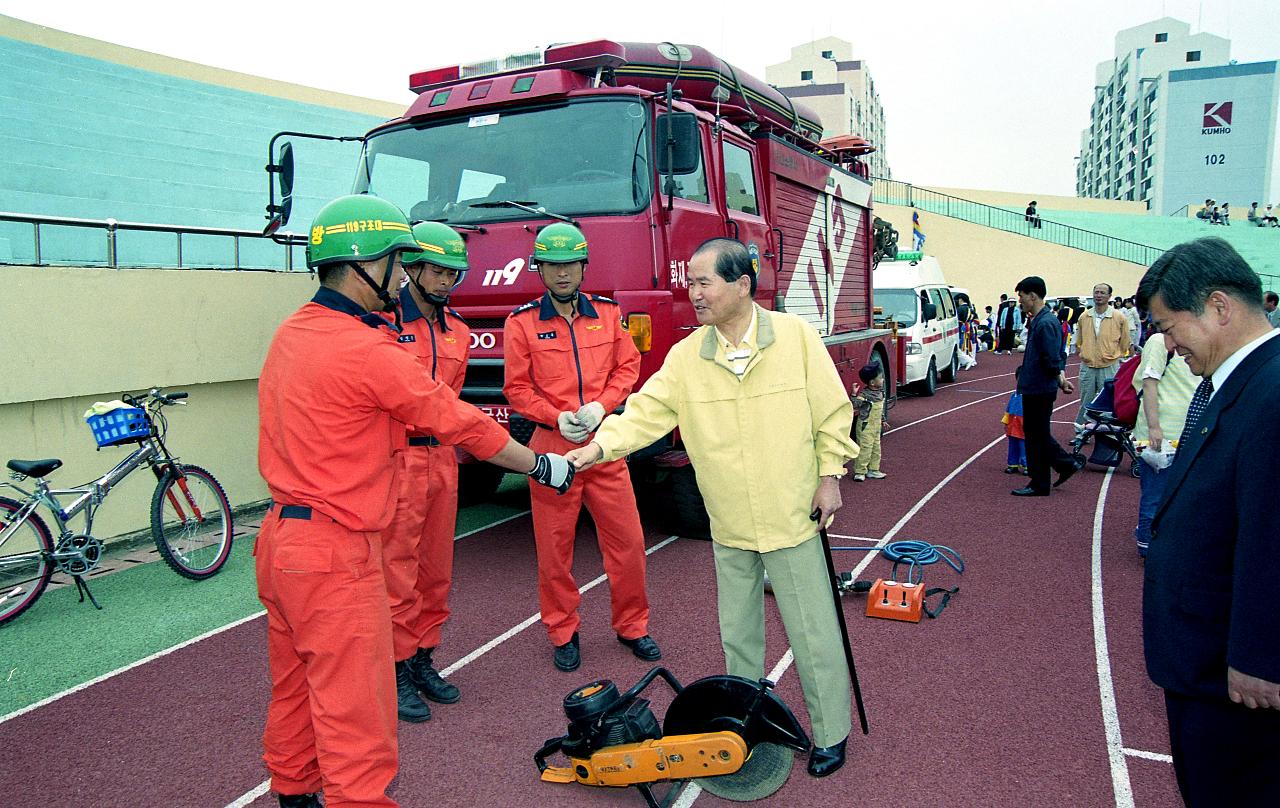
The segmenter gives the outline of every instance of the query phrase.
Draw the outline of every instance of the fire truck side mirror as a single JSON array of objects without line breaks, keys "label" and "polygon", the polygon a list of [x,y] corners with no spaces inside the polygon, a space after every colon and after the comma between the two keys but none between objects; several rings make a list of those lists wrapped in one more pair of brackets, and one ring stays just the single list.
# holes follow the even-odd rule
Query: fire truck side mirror
[{"label": "fire truck side mirror", "polygon": [[685,112],[664,113],[657,117],[656,136],[656,164],[659,173],[681,175],[693,173],[700,166],[700,149],[698,128],[696,116],[692,113]]},{"label": "fire truck side mirror", "polygon": [[292,146],[287,140],[281,145],[278,158],[265,167],[269,175],[274,175],[279,192],[279,203],[277,204],[273,194],[267,209],[268,224],[264,230],[266,236],[274,233],[290,219],[292,205],[292,194],[294,179],[294,162]]}]

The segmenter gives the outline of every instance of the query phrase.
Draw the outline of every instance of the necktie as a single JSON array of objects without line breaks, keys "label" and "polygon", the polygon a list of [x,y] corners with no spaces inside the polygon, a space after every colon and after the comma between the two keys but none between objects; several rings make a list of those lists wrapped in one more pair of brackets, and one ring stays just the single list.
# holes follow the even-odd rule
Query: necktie
[{"label": "necktie", "polygon": [[1206,408],[1210,397],[1213,391],[1213,385],[1211,377],[1205,377],[1198,386],[1190,403],[1184,427],[1179,439],[1178,448],[1184,446],[1198,423]]}]

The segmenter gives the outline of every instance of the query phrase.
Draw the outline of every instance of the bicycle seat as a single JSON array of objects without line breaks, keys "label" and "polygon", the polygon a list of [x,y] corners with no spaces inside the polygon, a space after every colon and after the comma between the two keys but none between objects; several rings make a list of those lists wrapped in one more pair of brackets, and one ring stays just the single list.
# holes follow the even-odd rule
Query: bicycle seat
[{"label": "bicycle seat", "polygon": [[13,459],[6,464],[9,469],[25,476],[35,478],[41,478],[60,467],[63,462],[59,459],[47,459],[30,461]]}]

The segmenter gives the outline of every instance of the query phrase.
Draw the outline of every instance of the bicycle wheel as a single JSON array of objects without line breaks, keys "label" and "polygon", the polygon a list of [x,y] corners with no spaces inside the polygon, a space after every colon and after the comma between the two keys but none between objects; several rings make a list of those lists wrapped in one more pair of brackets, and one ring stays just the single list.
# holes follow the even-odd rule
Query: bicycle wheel
[{"label": "bicycle wheel", "polygon": [[39,598],[50,580],[54,567],[48,555],[53,549],[51,534],[43,521],[33,512],[10,536],[9,531],[13,517],[22,507],[20,503],[11,499],[0,497],[0,537],[6,537],[0,547],[0,624],[16,618]]},{"label": "bicycle wheel", "polygon": [[152,533],[158,550],[165,561],[179,575],[196,580],[208,578],[217,573],[226,561],[231,550],[233,529],[231,509],[223,488],[209,472],[195,465],[176,465],[163,475],[155,490],[151,510]]}]

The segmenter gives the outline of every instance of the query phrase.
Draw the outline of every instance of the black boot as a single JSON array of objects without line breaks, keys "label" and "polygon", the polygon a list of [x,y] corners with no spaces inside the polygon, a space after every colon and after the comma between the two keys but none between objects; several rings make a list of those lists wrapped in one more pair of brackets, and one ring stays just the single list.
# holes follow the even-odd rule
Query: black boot
[{"label": "black boot", "polygon": [[410,678],[420,693],[428,700],[443,704],[452,704],[460,700],[460,693],[457,687],[447,682],[433,666],[432,659],[433,649],[419,648],[414,656],[407,661]]},{"label": "black boot", "polygon": [[555,647],[553,661],[556,668],[562,671],[569,672],[577,669],[580,665],[579,637],[576,631],[568,643]]},{"label": "black boot", "polygon": [[323,805],[319,798],[318,792],[296,795],[288,795],[278,794],[280,808],[323,808]]},{"label": "black boot", "polygon": [[412,679],[409,669],[409,660],[395,662],[398,719],[411,723],[417,723],[429,720],[431,716],[430,710],[426,703],[422,700]]},{"label": "black boot", "polygon": [[833,746],[823,747],[816,747],[811,750],[808,765],[808,773],[814,777],[824,777],[833,773],[845,764],[848,736]]}]

